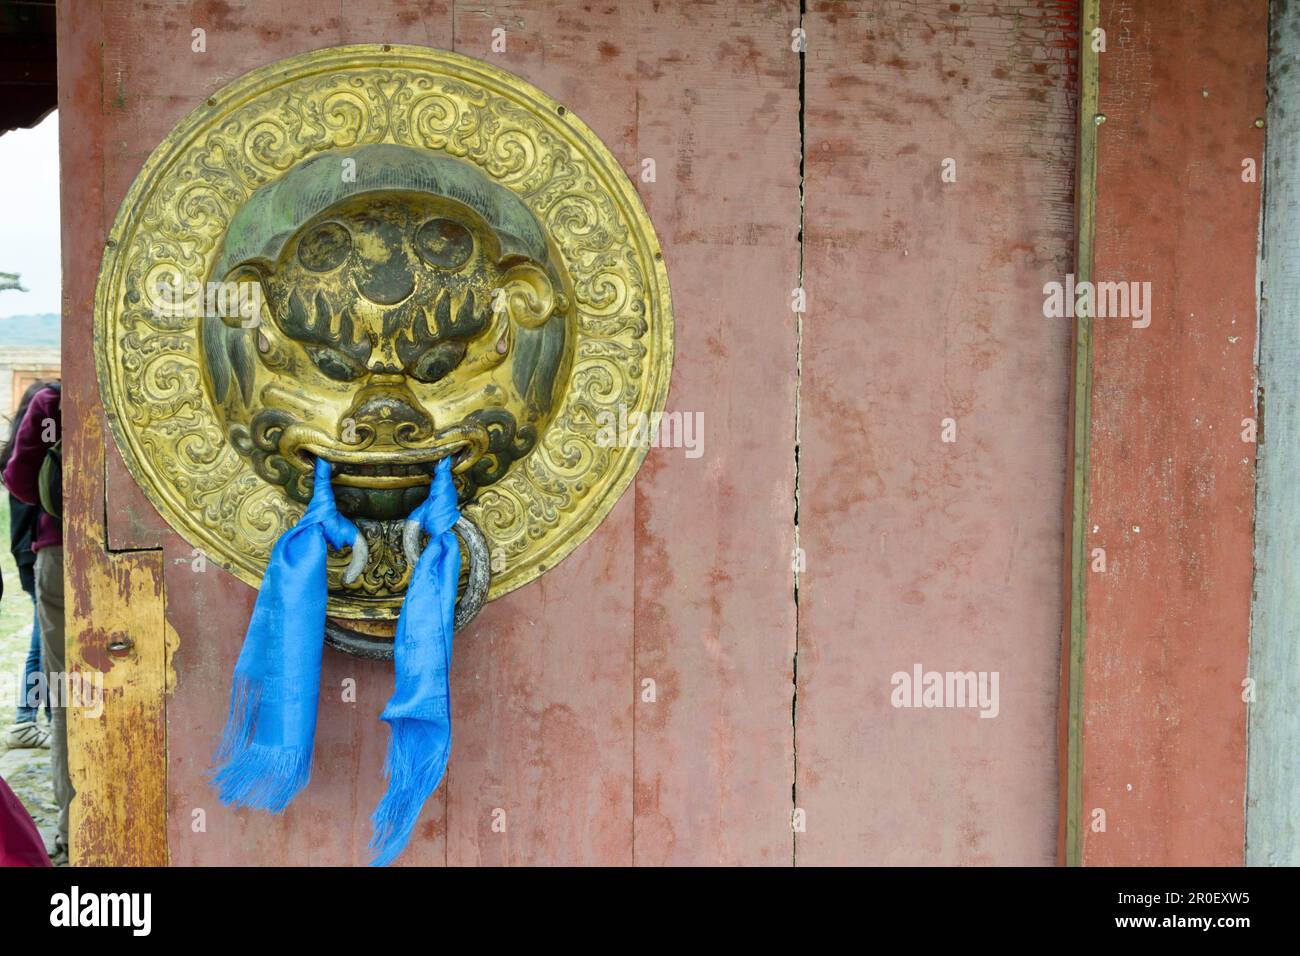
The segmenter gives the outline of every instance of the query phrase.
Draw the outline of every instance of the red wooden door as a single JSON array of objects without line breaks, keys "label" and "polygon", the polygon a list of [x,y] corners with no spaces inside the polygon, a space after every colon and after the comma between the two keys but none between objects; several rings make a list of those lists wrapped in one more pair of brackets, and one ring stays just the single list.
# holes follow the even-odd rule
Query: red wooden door
[{"label": "red wooden door", "polygon": [[[192,571],[189,546],[165,526],[130,479],[104,426],[91,362],[91,301],[106,229],[146,156],[181,117],[234,76],[297,52],[352,42],[419,43],[483,58],[536,84],[584,119],[632,174],[654,158],[655,182],[634,179],[661,238],[673,292],[677,350],[669,409],[704,416],[703,455],[657,448],[597,534],[541,580],[490,605],[456,644],[452,765],[403,863],[1049,863],[1056,857],[1058,686],[1070,325],[1042,318],[1042,285],[1071,270],[1076,18],[1069,4],[812,4],[803,22],[808,52],[797,52],[798,3],[370,3],[329,10],[293,3],[60,6],[60,85],[64,175],[70,609],[73,656],[104,673],[110,703],[103,721],[76,729],[75,853],[82,862],[363,863],[388,732],[377,718],[392,685],[389,667],[326,653],[313,783],[281,818],[224,810],[204,782],[254,592],[221,570]],[[913,669],[999,674],[999,712],[893,707],[892,677]],[[103,647],[129,633],[133,652],[111,659]],[[491,51],[493,28],[506,28],[506,52]],[[192,52],[192,30],[206,30],[206,53]],[[355,678],[355,704],[335,690]]]}]

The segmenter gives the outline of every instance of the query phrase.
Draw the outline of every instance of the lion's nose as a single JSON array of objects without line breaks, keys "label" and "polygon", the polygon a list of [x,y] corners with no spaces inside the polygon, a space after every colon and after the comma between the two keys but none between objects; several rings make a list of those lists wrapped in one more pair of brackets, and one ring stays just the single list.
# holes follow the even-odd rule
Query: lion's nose
[{"label": "lion's nose", "polygon": [[393,376],[397,381],[373,381],[360,391],[345,418],[345,427],[349,419],[360,437],[368,432],[373,433],[377,442],[407,444],[432,436],[435,424],[403,383],[401,376]]}]

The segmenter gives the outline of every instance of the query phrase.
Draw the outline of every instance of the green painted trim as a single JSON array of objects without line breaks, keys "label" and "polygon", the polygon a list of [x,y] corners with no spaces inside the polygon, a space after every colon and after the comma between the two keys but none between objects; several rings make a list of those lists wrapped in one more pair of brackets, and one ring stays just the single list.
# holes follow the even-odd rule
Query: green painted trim
[{"label": "green painted trim", "polygon": [[[1085,642],[1086,632],[1085,601],[1089,557],[1087,548],[1089,488],[1091,396],[1092,388],[1092,318],[1079,315],[1076,319],[1073,393],[1071,501],[1072,514],[1069,605],[1068,682],[1065,847],[1066,866],[1082,866],[1082,806],[1083,746],[1082,733]],[[1076,282],[1090,281],[1092,277],[1096,190],[1096,177],[1099,55],[1092,49],[1092,31],[1099,26],[1099,0],[1081,0],[1079,108],[1076,220],[1077,231],[1075,268]]]}]

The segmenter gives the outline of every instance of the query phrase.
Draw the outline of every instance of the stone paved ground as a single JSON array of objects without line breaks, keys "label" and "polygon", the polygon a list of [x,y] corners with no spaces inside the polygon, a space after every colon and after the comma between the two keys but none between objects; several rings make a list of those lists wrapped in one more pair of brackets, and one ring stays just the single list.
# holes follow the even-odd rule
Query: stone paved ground
[{"label": "stone paved ground", "polygon": [[[14,720],[18,692],[31,638],[32,605],[30,597],[20,589],[16,566],[8,550],[9,536],[7,498],[0,488],[0,550],[0,571],[3,575],[5,592],[0,604],[0,729],[6,730]],[[47,850],[52,849],[57,822],[57,810],[53,800],[48,749],[7,749],[7,734],[0,734],[0,774],[26,807],[45,839]]]},{"label": "stone paved ground", "polygon": [[57,819],[57,808],[53,799],[50,775],[49,749],[28,749],[0,750],[0,775],[19,798],[32,816],[45,841],[47,851],[53,850]]}]

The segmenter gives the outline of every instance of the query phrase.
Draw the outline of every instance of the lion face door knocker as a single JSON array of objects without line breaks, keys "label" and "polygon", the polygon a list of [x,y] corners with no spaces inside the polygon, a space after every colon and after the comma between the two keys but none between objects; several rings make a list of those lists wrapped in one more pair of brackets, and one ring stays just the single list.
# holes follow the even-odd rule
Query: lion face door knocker
[{"label": "lion face door knocker", "polygon": [[363,532],[352,551],[330,557],[327,643],[360,657],[391,657],[393,626],[420,544],[405,518],[425,499],[436,463],[450,457],[462,516],[455,528],[465,557],[455,625],[462,626],[482,605],[550,569],[595,529],[638,469],[646,447],[607,441],[609,421],[663,410],[672,361],[672,317],[662,256],[647,216],[621,168],[592,132],[562,107],[516,77],[462,56],[423,48],[365,45],[312,52],[250,73],[224,89],[179,125],[150,157],[123,204],[109,238],[96,296],[95,331],[98,371],[108,419],[128,467],[169,524],[204,555],[256,586],[278,536],[295,523],[311,497],[314,460],[329,461],[337,509]]}]

